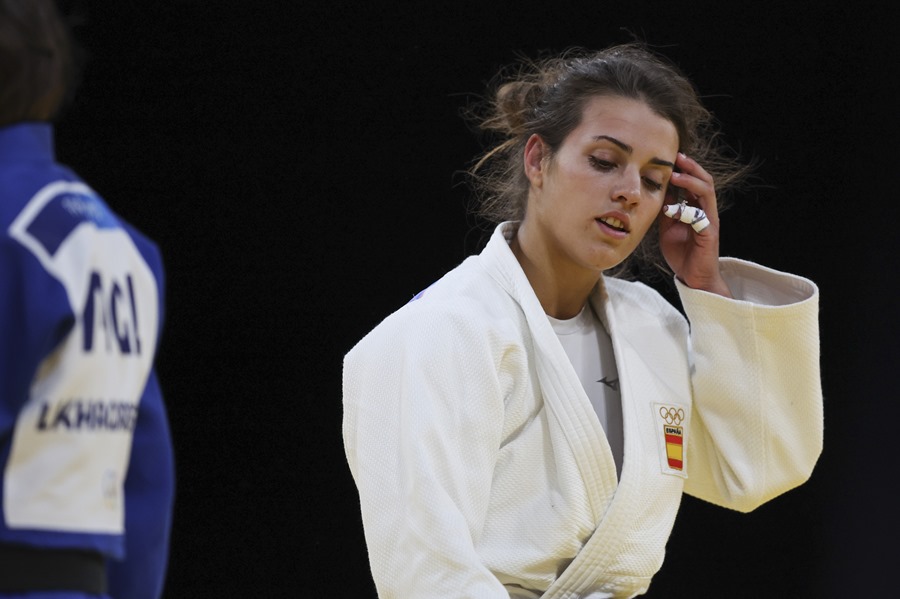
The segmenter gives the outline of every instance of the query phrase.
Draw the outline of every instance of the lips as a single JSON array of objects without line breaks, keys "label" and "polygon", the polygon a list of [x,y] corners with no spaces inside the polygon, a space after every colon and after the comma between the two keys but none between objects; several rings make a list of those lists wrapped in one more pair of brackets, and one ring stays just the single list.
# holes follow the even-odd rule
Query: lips
[{"label": "lips", "polygon": [[607,226],[627,234],[628,230],[628,225],[627,225],[615,217],[613,216],[602,216],[596,220],[598,220]]},{"label": "lips", "polygon": [[605,215],[597,218],[596,220],[613,229],[627,234],[631,229],[626,215]]}]

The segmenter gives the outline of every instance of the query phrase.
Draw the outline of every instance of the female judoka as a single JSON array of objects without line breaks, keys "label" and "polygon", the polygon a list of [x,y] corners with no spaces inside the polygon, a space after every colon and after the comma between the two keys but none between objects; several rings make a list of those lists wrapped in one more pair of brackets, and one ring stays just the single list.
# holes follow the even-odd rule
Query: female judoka
[{"label": "female judoka", "polygon": [[[473,168],[485,215],[498,223],[485,249],[456,267],[378,325],[345,356],[343,376],[345,452],[358,489],[372,575],[381,598],[631,597],[645,593],[659,568],[683,492],[733,510],[749,511],[806,481],[821,453],[823,425],[816,287],[810,280],[719,254],[718,198],[741,171],[719,148],[711,115],[701,104],[693,86],[674,65],[637,44],[591,53],[573,53],[527,65],[499,84],[481,126],[500,137]],[[655,260],[671,269],[684,314],[647,285],[626,279],[631,259]]]}]

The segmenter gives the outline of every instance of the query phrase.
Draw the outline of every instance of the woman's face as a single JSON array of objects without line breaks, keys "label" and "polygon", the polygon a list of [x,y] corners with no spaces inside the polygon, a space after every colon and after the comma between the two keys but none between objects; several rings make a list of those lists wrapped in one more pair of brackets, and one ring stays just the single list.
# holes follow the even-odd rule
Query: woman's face
[{"label": "woman's face", "polygon": [[616,96],[601,96],[586,102],[581,123],[566,137],[555,156],[548,157],[548,148],[539,137],[533,135],[525,148],[525,166],[531,185],[523,228],[528,229],[527,237],[536,237],[551,268],[564,273],[579,270],[589,271],[593,276],[620,263],[633,252],[660,213],[678,149],[678,137],[674,124],[653,112],[643,101]]}]

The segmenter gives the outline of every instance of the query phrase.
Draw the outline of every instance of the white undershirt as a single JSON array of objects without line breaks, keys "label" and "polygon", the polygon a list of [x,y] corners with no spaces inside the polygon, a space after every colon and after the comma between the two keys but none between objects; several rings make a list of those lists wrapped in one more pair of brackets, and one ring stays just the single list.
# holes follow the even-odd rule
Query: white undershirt
[{"label": "white undershirt", "polygon": [[623,431],[622,408],[617,369],[610,336],[588,303],[576,317],[564,321],[548,316],[550,322],[580,380],[605,432],[614,457],[617,473],[621,476],[624,436]]}]

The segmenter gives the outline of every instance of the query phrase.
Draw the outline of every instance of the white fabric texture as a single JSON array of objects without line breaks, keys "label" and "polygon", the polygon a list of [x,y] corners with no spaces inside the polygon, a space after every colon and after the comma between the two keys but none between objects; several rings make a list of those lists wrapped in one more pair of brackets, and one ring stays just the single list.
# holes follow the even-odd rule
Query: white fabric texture
[{"label": "white fabric texture", "polygon": [[575,598],[632,597],[646,591],[661,562],[683,491],[736,510],[748,511],[807,480],[821,451],[823,418],[819,368],[818,290],[811,281],[726,257],[721,267],[738,300],[678,286],[690,323],[656,292],[643,284],[604,278],[589,299],[611,336],[619,375],[625,433],[624,462],[620,481],[603,430],[575,372],[506,240],[513,225],[500,224],[483,252],[467,260],[377,326],[348,353],[344,362],[344,444],[349,465],[358,488],[371,569],[380,598],[513,597]]}]

